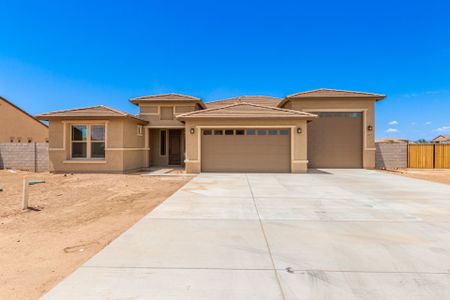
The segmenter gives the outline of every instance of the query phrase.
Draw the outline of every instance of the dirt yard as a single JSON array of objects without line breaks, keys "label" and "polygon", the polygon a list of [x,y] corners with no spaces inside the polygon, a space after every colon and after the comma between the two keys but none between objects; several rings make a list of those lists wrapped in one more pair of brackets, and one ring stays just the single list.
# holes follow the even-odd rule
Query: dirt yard
[{"label": "dirt yard", "polygon": [[[190,177],[148,177],[137,175],[92,174],[58,175],[43,173],[11,172],[0,170],[0,186],[3,190],[0,195],[0,299],[37,299],[61,280],[90,258],[182,186],[189,181]],[[20,210],[22,187],[22,180],[24,176],[34,179],[44,179],[46,183],[30,186],[29,196],[31,209],[24,211]]]},{"label": "dirt yard", "polygon": [[442,183],[450,184],[450,169],[400,169],[392,172],[394,172],[394,173],[413,178],[423,179]]}]

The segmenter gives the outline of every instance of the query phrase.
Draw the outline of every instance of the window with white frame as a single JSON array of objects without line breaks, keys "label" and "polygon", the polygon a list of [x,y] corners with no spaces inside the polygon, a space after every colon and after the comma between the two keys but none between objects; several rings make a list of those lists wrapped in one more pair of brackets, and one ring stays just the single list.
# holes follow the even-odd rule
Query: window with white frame
[{"label": "window with white frame", "polygon": [[71,157],[74,159],[105,159],[105,126],[102,124],[84,124],[82,125],[72,125],[71,130]]}]

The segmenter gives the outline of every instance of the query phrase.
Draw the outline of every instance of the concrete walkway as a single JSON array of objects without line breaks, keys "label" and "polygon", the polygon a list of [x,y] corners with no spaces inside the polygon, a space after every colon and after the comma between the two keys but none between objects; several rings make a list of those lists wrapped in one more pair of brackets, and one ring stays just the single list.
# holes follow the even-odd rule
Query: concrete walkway
[{"label": "concrete walkway", "polygon": [[43,299],[299,299],[448,299],[450,292],[450,186],[367,170],[325,170],[310,174],[201,174],[127,231],[47,294]]}]

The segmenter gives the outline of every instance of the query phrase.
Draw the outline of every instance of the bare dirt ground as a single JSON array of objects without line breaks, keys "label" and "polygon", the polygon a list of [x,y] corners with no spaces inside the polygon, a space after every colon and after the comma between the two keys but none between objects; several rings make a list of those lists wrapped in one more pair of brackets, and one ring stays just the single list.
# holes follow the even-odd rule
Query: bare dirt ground
[{"label": "bare dirt ground", "polygon": [[399,169],[392,172],[408,177],[428,180],[437,182],[442,183],[450,184],[450,169]]},{"label": "bare dirt ground", "polygon": [[[182,186],[189,181],[190,177],[147,177],[138,175],[94,174],[57,175],[46,173],[11,172],[0,170],[0,188],[4,188],[0,195],[0,299],[37,299],[131,226]],[[30,186],[29,192],[31,209],[24,211],[20,210],[23,175],[33,179],[43,179],[47,183]]]}]

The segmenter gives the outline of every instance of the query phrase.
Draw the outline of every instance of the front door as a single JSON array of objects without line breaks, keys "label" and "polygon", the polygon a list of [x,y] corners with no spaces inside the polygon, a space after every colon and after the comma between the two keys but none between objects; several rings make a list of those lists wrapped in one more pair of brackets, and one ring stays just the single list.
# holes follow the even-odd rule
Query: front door
[{"label": "front door", "polygon": [[181,165],[181,130],[169,130],[169,165]]}]

